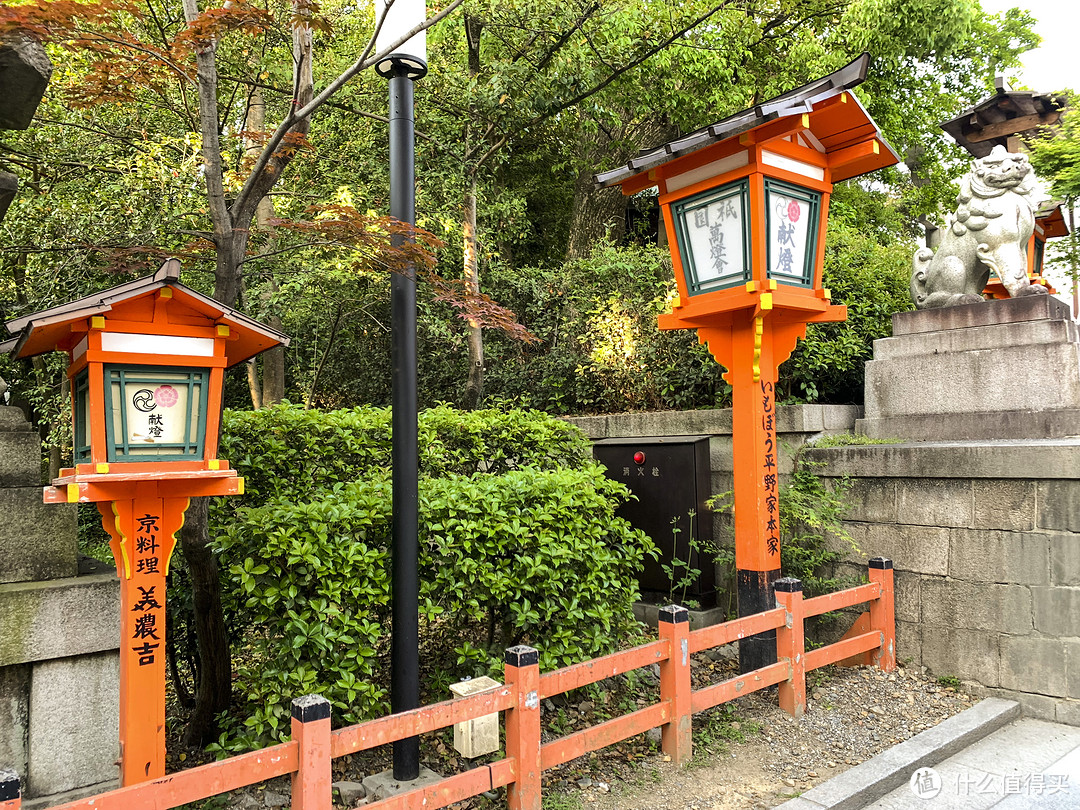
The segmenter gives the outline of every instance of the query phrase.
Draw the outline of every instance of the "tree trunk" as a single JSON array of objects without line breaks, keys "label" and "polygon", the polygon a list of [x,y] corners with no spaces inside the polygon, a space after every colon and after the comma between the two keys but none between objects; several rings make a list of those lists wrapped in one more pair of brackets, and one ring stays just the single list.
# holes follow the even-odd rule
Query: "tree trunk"
[{"label": "tree trunk", "polygon": [[[567,259],[581,258],[589,254],[598,243],[606,239],[619,243],[625,238],[626,230],[627,198],[612,189],[596,189],[591,179],[599,163],[615,152],[616,163],[623,162],[642,147],[650,147],[677,136],[677,130],[661,120],[634,122],[629,120],[622,127],[608,134],[600,140],[592,140],[579,144],[578,165],[585,167],[578,174],[571,214],[569,238],[566,255]],[[663,233],[662,222],[659,231]]]},{"label": "tree trunk", "polygon": [[580,172],[577,179],[571,216],[569,238],[566,255],[568,260],[587,256],[597,244],[607,239],[617,244],[623,240],[625,233],[627,197],[610,189],[595,189],[592,179],[594,169],[589,168]]},{"label": "tree trunk", "polygon": [[200,675],[196,690],[195,705],[182,741],[188,746],[202,746],[214,739],[216,730],[216,714],[228,710],[231,700],[231,663],[227,633],[224,622],[217,561],[208,544],[208,498],[193,498],[188,508],[179,539],[189,570],[191,580],[194,620],[200,659]]},{"label": "tree trunk", "polygon": [[[477,167],[467,173],[467,185],[463,208],[463,276],[469,293],[478,295],[480,290],[477,245]],[[467,339],[469,366],[463,402],[463,407],[469,411],[478,408],[482,400],[484,381],[484,353],[482,329],[477,321],[469,319],[467,329]],[[480,19],[466,14],[464,20],[468,59],[468,71],[471,79],[476,79],[481,69],[480,47],[483,24]],[[470,132],[466,126],[465,137],[465,153],[469,151]]]},{"label": "tree trunk", "polygon": [[[464,241],[464,275],[469,292],[475,295],[480,293],[476,230],[476,213],[477,204],[475,175],[473,175],[466,195],[463,227]],[[463,405],[465,409],[470,410],[478,408],[482,399],[484,380],[484,353],[482,329],[477,321],[470,319],[467,326],[469,369]]]},{"label": "tree trunk", "polygon": [[[277,347],[263,353],[260,357],[262,368],[262,379],[260,383],[257,371],[257,365],[254,359],[248,361],[247,374],[253,407],[257,409],[278,403],[285,398],[285,356],[283,347]],[[273,251],[277,246],[274,227],[271,223],[275,213],[272,199],[267,196],[260,200],[256,209],[255,224],[258,231],[266,234],[267,239],[257,254],[263,256]],[[262,91],[256,88],[250,96],[244,128],[248,132],[265,132],[265,103]],[[294,47],[296,58],[303,59],[310,69],[310,37],[306,42],[296,41]],[[258,141],[248,139],[246,149],[249,159],[255,162],[262,148]],[[263,293],[264,302],[279,290],[276,281],[270,274],[268,293]],[[274,314],[265,319],[268,325],[280,331],[282,325],[279,317]],[[310,100],[310,92],[306,97],[301,93],[301,105]]]},{"label": "tree trunk", "polygon": [[256,358],[252,357],[245,362],[247,380],[253,409],[257,410],[261,408],[263,403],[262,396],[262,386],[260,382],[258,371],[258,367]]}]

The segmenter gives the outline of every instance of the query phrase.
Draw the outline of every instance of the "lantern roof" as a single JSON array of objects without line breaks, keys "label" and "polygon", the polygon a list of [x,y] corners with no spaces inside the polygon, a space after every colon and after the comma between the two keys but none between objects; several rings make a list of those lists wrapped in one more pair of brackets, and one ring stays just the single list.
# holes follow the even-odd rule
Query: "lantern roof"
[{"label": "lantern roof", "polygon": [[1064,202],[1059,200],[1052,200],[1043,203],[1035,213],[1036,224],[1042,229],[1040,236],[1044,239],[1056,238],[1069,235],[1070,231],[1062,210]]},{"label": "lantern roof", "polygon": [[833,181],[855,177],[899,162],[899,156],[883,139],[875,123],[857,99],[848,92],[842,111],[824,103],[862,83],[866,78],[870,56],[865,53],[844,67],[833,73],[660,146],[642,151],[623,166],[594,175],[594,183],[601,188],[617,185],[664,164],[712,145],[741,136],[781,119],[804,115],[810,116],[808,130],[826,154],[875,141],[885,149],[833,170]]},{"label": "lantern roof", "polygon": [[67,349],[65,343],[74,332],[73,326],[93,316],[103,316],[118,309],[127,309],[137,299],[150,296],[164,288],[172,288],[174,303],[185,309],[185,315],[194,321],[203,320],[207,323],[228,325],[231,333],[225,348],[226,366],[231,367],[271,348],[290,344],[288,336],[180,283],[180,262],[171,257],[152,275],[126,282],[68,303],[9,320],[5,324],[9,332],[16,336],[0,344],[0,350],[18,358],[26,358],[52,351]]}]

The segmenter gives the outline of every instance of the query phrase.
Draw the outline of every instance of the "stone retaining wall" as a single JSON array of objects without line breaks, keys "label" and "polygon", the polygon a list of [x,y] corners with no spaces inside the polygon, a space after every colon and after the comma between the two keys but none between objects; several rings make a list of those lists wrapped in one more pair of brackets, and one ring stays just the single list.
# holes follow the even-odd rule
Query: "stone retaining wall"
[{"label": "stone retaining wall", "polygon": [[112,567],[78,563],[75,506],[42,504],[40,442],[18,408],[0,407],[0,554],[0,768],[16,769],[23,783],[24,808],[40,807],[112,787],[117,778],[119,694],[119,581]]},{"label": "stone retaining wall", "polygon": [[1059,440],[905,444],[809,450],[806,458],[822,463],[823,474],[834,479],[848,475],[853,483],[848,528],[861,553],[843,549],[853,569],[866,556],[891,556],[896,570],[897,657],[923,664],[938,676],[954,676],[971,683],[976,692],[1019,700],[1029,715],[1080,726],[1080,439]]},{"label": "stone retaining wall", "polygon": [[[935,675],[959,677],[976,693],[1017,699],[1032,716],[1080,726],[1080,439],[1059,439],[887,444],[807,450],[806,455],[827,479],[849,478],[851,508],[846,525],[859,550],[836,545],[846,555],[845,572],[862,577],[867,557],[884,556],[893,559],[896,573],[897,654],[900,659],[927,666]],[[712,486],[717,493],[731,488],[730,411],[697,411],[682,413],[627,414],[573,419],[593,439],[638,436],[712,435]],[[783,469],[789,472],[792,452],[814,436],[853,429],[857,409],[832,405],[778,408],[778,434],[786,449]]]}]

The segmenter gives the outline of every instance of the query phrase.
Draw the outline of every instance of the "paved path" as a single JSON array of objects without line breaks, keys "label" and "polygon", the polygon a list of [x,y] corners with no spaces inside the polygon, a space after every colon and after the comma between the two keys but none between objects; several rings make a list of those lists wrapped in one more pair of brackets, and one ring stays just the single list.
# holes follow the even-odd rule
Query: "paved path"
[{"label": "paved path", "polygon": [[920,798],[909,784],[899,787],[872,804],[867,805],[867,810],[985,810],[992,807],[998,810],[1019,810],[1023,808],[1044,808],[1076,810],[1080,807],[1080,728],[1030,719],[1019,719],[998,730],[934,766],[937,777],[922,778],[920,785],[924,794],[933,793],[932,785],[940,785],[940,792],[931,798]]}]

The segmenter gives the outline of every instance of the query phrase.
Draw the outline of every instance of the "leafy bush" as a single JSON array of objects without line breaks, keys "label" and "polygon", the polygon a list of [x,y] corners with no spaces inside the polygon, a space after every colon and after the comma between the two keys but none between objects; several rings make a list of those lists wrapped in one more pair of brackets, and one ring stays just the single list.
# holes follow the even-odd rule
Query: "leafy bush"
[{"label": "leafy bush", "polygon": [[[443,405],[420,413],[420,608],[427,683],[434,693],[463,674],[498,673],[504,647],[527,642],[539,648],[546,669],[609,652],[636,627],[630,607],[637,595],[636,573],[653,543],[613,513],[628,491],[604,476],[579,428],[538,411],[513,410],[457,411]],[[385,712],[390,612],[390,410],[365,407],[325,413],[285,404],[254,412],[226,412],[221,450],[247,480],[245,499],[221,499],[211,507],[211,524],[223,562],[226,608],[240,655],[237,686],[243,705],[222,743],[230,749],[246,748],[287,734],[290,698],[315,691],[327,697],[339,722],[354,722]]]},{"label": "leafy bush", "polygon": [[[595,464],[579,469],[543,470],[528,466],[499,475],[448,476],[421,480],[420,515],[422,645],[431,649],[424,656],[458,672],[498,672],[503,647],[527,642],[540,648],[542,667],[551,668],[611,652],[635,627],[630,605],[637,597],[636,575],[644,555],[653,549],[650,539],[613,514],[626,489],[605,477]],[[290,698],[315,691],[330,699],[336,720],[353,723],[385,712],[389,607],[390,484],[386,471],[374,469],[362,480],[334,486],[300,504],[280,497],[258,507],[243,507],[220,541],[221,553],[234,560],[232,598],[253,627],[237,680],[247,711],[243,730],[234,730],[234,745],[247,746],[287,735]]]},{"label": "leafy bush", "polygon": [[[285,403],[256,411],[225,411],[220,452],[244,478],[247,503],[283,496],[302,498],[306,493],[356,479],[373,471],[391,465],[391,410],[384,408],[356,408],[324,412]],[[420,412],[418,428],[419,464],[422,475],[469,474],[479,471],[497,474],[524,464],[550,469],[561,467],[578,468],[592,464],[590,445],[579,429],[538,411],[491,409],[465,412],[442,406]]]}]

